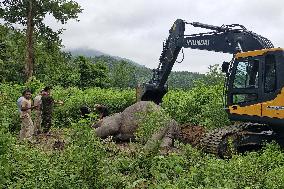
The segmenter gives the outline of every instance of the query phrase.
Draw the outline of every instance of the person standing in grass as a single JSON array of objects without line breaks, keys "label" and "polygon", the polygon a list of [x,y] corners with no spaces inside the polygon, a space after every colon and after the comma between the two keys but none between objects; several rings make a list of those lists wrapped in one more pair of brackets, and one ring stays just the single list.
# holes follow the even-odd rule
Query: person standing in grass
[{"label": "person standing in grass", "polygon": [[50,135],[50,133],[49,132],[52,125],[52,115],[55,102],[57,104],[61,104],[62,106],[63,102],[61,101],[55,101],[51,95],[51,93],[52,87],[45,87],[44,90],[45,94],[41,99],[42,104],[41,108],[42,112],[42,123],[41,125],[43,129],[43,133]]},{"label": "person standing in grass", "polygon": [[[22,101],[24,98],[24,93],[22,93],[22,96],[18,98],[17,102],[18,112],[21,113],[21,105]],[[25,92],[25,91],[24,90],[24,92]]]},{"label": "person standing in grass", "polygon": [[35,118],[34,122],[35,130],[35,134],[40,134],[41,132],[41,124],[42,120],[41,116],[42,112],[41,107],[42,102],[41,100],[42,96],[44,96],[46,94],[44,90],[41,90],[39,94],[34,98],[34,106],[36,106],[35,111]]},{"label": "person standing in grass", "polygon": [[19,136],[20,140],[22,140],[26,139],[30,141],[32,140],[32,137],[34,133],[34,126],[31,117],[31,110],[37,107],[31,105],[31,97],[32,95],[30,90],[28,89],[26,89],[23,93],[23,97],[24,97],[21,101],[21,110],[20,114],[21,124],[21,128]]}]

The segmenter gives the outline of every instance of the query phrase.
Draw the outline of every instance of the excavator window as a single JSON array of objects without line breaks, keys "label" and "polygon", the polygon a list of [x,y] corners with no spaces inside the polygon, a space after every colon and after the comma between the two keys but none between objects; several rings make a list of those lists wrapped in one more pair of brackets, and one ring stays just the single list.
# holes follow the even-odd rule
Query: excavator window
[{"label": "excavator window", "polygon": [[233,102],[234,104],[238,104],[247,102],[256,101],[258,97],[258,96],[257,92],[253,93],[246,93],[245,91],[248,90],[253,90],[251,89],[257,90],[259,86],[259,60],[255,59],[245,59],[241,61],[238,61],[233,86],[234,89],[245,89],[242,94],[233,94]]},{"label": "excavator window", "polygon": [[264,80],[264,92],[267,93],[274,92],[276,89],[276,63],[275,56],[271,54],[269,54],[265,56],[265,63]]},{"label": "excavator window", "polygon": [[233,103],[236,104],[244,103],[254,101],[256,101],[258,97],[259,96],[255,93],[256,94],[234,94],[233,97]]},{"label": "excavator window", "polygon": [[259,61],[257,60],[252,60],[248,61],[239,61],[238,64],[235,76],[233,87],[236,88],[258,88],[259,65]]}]

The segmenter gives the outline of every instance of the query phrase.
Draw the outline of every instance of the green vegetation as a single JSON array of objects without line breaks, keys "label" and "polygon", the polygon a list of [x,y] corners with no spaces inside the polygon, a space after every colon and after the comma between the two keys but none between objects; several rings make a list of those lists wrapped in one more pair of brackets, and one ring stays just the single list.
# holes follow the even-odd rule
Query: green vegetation
[{"label": "green vegetation", "polygon": [[13,26],[13,24],[17,24],[21,25],[25,28],[26,40],[25,45],[26,49],[25,68],[25,73],[26,79],[30,79],[33,75],[34,64],[35,54],[35,46],[34,42],[39,37],[44,39],[49,42],[56,42],[60,40],[58,35],[63,32],[61,30],[54,32],[50,27],[45,24],[44,20],[47,15],[51,15],[58,21],[62,24],[66,24],[69,19],[78,19],[78,14],[82,11],[78,3],[74,1],[70,0],[69,1],[63,0],[44,1],[32,0],[15,1],[13,0],[5,0],[0,3],[0,16],[7,25]]},{"label": "green vegetation", "polygon": [[[284,184],[284,166],[284,154],[276,144],[269,144],[259,152],[252,152],[241,155],[235,155],[229,160],[222,160],[210,155],[205,154],[189,145],[184,145],[177,142],[178,152],[163,157],[156,152],[150,154],[145,152],[141,143],[131,143],[126,146],[121,146],[109,141],[103,141],[97,138],[90,127],[90,120],[81,119],[78,114],[79,108],[83,103],[91,106],[96,102],[107,104],[111,109],[112,113],[120,111],[134,102],[135,97],[134,90],[120,90],[95,88],[82,91],[77,88],[68,88],[56,87],[53,94],[56,99],[64,99],[66,103],[61,107],[56,107],[54,114],[54,131],[59,129],[63,131],[66,145],[63,151],[52,150],[47,151],[26,143],[18,143],[17,138],[18,122],[15,101],[18,95],[25,86],[21,85],[0,84],[1,97],[0,102],[1,107],[0,144],[0,188],[126,188],[257,188],[282,188]],[[212,95],[215,88],[210,89],[202,98],[193,95],[204,86],[198,86],[189,92],[186,99],[180,95],[185,95],[186,91],[171,91],[163,105],[168,113],[179,118],[178,113],[171,111],[179,106],[186,112],[190,112],[193,106],[181,106],[179,97],[185,100],[195,99],[196,103],[205,105],[208,96]],[[150,114],[144,123],[147,127],[137,132],[142,136],[147,136],[147,132],[152,129],[151,125],[159,125],[163,120],[160,114]],[[203,121],[210,119],[209,123],[219,123],[220,116],[209,116]],[[220,96],[216,94],[209,99],[211,104]],[[196,111],[196,118],[206,113]],[[170,105],[168,101],[169,97],[173,99]],[[222,120],[226,120],[226,116],[223,114]],[[179,117],[186,123],[186,118]],[[32,82],[28,86],[35,86]]]},{"label": "green vegetation", "polygon": [[228,119],[224,110],[224,106],[222,100],[222,87],[218,85],[214,86],[208,87],[208,85],[201,84],[189,91],[184,91],[180,90],[174,91],[170,91],[164,98],[163,106],[170,115],[176,120],[181,123],[191,123],[197,125],[202,125],[208,128],[213,129],[211,128],[221,127],[230,123]]}]

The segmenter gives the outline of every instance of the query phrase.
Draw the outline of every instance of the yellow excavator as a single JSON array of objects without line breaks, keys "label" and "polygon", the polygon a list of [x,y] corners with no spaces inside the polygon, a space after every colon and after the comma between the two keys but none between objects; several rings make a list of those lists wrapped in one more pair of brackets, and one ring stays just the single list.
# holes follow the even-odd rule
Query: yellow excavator
[{"label": "yellow excavator", "polygon": [[[182,48],[187,48],[228,53],[233,55],[232,61],[222,63],[222,70],[226,75],[225,89],[224,93],[225,107],[230,120],[243,122],[242,123],[218,129],[206,134],[200,141],[200,146],[203,150],[217,155],[223,157],[228,155],[232,146],[238,151],[242,151],[259,148],[266,141],[276,140],[280,145],[284,144],[282,135],[284,135],[284,53],[283,49],[274,47],[270,40],[251,31],[247,30],[244,26],[237,24],[219,26],[215,26],[194,22],[189,23],[181,19],[177,19],[169,31],[169,35],[164,44],[158,68],[153,70],[153,76],[149,82],[144,84],[138,88],[137,98],[140,100],[153,101],[158,104],[162,102],[162,98],[168,91],[166,82],[174,64]],[[207,33],[189,34],[185,34],[185,25],[211,30]]]}]

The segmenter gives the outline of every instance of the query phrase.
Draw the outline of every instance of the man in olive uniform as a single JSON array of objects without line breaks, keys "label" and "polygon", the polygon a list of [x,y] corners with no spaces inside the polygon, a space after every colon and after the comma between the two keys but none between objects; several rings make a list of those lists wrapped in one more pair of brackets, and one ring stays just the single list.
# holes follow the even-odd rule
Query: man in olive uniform
[{"label": "man in olive uniform", "polygon": [[62,104],[64,103],[60,101],[59,102],[55,101],[51,95],[51,87],[45,87],[44,90],[45,94],[46,95],[42,96],[41,101],[42,119],[42,124],[41,124],[43,129],[43,133],[48,134],[49,134],[49,131],[52,125],[52,116],[54,105],[55,103]]}]

